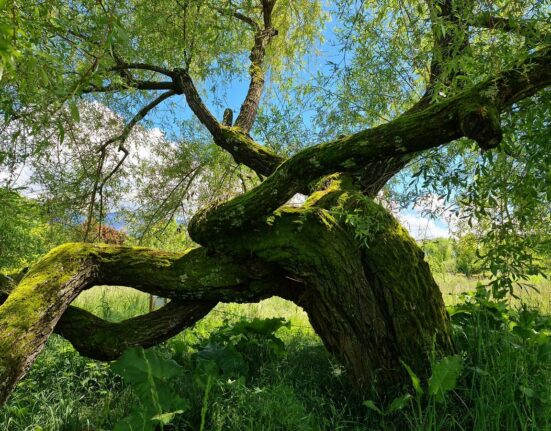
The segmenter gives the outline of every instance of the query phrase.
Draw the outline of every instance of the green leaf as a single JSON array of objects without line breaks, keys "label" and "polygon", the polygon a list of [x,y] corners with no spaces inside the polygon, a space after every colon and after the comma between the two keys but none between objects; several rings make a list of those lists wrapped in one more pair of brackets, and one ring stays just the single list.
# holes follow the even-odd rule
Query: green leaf
[{"label": "green leaf", "polygon": [[183,368],[174,361],[160,357],[152,350],[145,350],[142,348],[131,348],[124,353],[119,359],[111,364],[111,369],[116,373],[122,376],[128,383],[142,383],[149,375],[157,379],[165,381],[183,375]]},{"label": "green leaf", "polygon": [[[219,376],[212,376],[227,378],[245,376],[248,374],[248,367],[242,355],[232,346],[224,346],[214,343],[208,343],[203,350],[200,351],[197,356],[199,361],[209,361],[216,364],[219,372]],[[211,372],[214,368],[210,368]]]},{"label": "green leaf", "polygon": [[374,402],[371,400],[367,400],[363,402],[363,405],[372,410],[376,412],[381,415],[384,415],[384,412],[376,406]]},{"label": "green leaf", "polygon": [[388,409],[388,413],[390,413],[398,411],[402,409],[409,404],[412,398],[411,394],[407,393],[394,399],[390,405]]},{"label": "green leaf", "polygon": [[167,381],[181,375],[183,371],[182,367],[175,362],[161,357],[153,350],[145,350],[141,348],[134,348],[126,351],[118,360],[111,364],[111,369],[123,377],[125,381],[131,385],[140,402],[135,408],[131,415],[117,424],[116,430],[154,430],[154,423],[169,424],[177,414],[182,413],[189,408],[189,403],[172,392]]},{"label": "green leaf", "polygon": [[421,386],[420,379],[408,365],[402,361],[401,362],[402,364],[408,373],[409,374],[412,385],[417,395],[420,396],[424,394],[424,392]]},{"label": "green leaf", "polygon": [[533,398],[537,397],[536,393],[532,388],[521,385],[519,388],[520,392],[524,394],[525,396],[529,398]]},{"label": "green leaf", "polygon": [[168,412],[156,415],[152,417],[152,420],[160,423],[163,425],[167,425],[171,423],[176,415],[184,413],[184,410],[177,410],[173,412]]},{"label": "green leaf", "polygon": [[428,390],[430,395],[435,397],[438,402],[443,402],[445,394],[456,387],[457,380],[462,370],[462,366],[463,366],[461,357],[456,355],[442,358],[433,368],[432,375],[429,380]]},{"label": "green leaf", "polygon": [[134,411],[131,415],[120,421],[114,427],[113,431],[155,431],[155,425],[150,421],[148,419],[144,413],[139,411]]},{"label": "green leaf", "polygon": [[77,104],[73,101],[72,100],[69,104],[69,107],[70,115],[73,121],[78,123],[79,121],[80,123],[80,115],[79,110]]}]

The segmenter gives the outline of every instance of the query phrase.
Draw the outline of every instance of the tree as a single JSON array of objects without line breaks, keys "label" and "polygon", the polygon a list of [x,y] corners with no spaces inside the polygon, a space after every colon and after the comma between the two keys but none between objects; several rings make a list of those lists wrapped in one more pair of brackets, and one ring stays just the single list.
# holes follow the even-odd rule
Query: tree
[{"label": "tree", "polygon": [[[86,196],[88,220],[104,218],[104,193],[110,180],[115,179],[128,155],[128,137],[144,117],[167,100],[181,96],[217,146],[258,177],[243,192],[197,211],[186,227],[197,247],[178,253],[109,245],[67,244],[49,252],[15,285],[8,283],[0,308],[0,402],[6,399],[54,330],[68,339],[81,354],[106,361],[118,357],[126,347],[157,344],[204,316],[220,301],[250,302],[277,295],[303,306],[326,347],[345,365],[351,378],[359,386],[374,389],[383,398],[408,381],[404,363],[426,379],[432,352],[447,354],[454,351],[449,322],[439,289],[417,244],[375,197],[394,175],[439,148],[455,144],[472,151],[472,141],[486,154],[496,150],[505,135],[501,122],[512,112],[533,105],[541,112],[546,107],[529,98],[544,97],[551,80],[548,24],[541,4],[529,1],[484,3],[467,0],[341,2],[326,12],[318,2],[281,0],[233,1],[186,0],[78,1],[51,0],[46,2],[7,2],[13,30],[13,63],[3,81],[2,104],[11,143],[32,136],[32,144],[62,141],[92,96],[115,109],[142,106],[117,132],[95,144],[96,162]],[[343,99],[359,94],[371,79],[380,91],[370,101],[366,113],[329,111],[320,129],[345,132],[288,156],[254,140],[254,129],[267,77],[289,86],[288,65],[299,62],[321,33],[328,12],[345,22],[345,49],[356,46],[353,66],[344,69],[348,76],[339,90]],[[128,286],[172,300],[167,306],[149,314],[113,324],[69,305],[79,292],[99,283]],[[228,108],[219,122],[202,97],[198,85],[218,76],[236,76],[246,45],[249,58],[249,87],[235,119]],[[308,197],[300,207],[285,205],[298,192]],[[413,67],[405,81],[395,81],[406,65]],[[373,111],[391,119],[373,121]],[[264,110],[259,123],[265,125],[270,113]],[[279,142],[276,129],[266,141]],[[419,50],[410,63],[407,53]],[[394,99],[384,92],[406,95]],[[359,128],[350,134],[351,122]],[[293,97],[301,97],[295,87]]]}]

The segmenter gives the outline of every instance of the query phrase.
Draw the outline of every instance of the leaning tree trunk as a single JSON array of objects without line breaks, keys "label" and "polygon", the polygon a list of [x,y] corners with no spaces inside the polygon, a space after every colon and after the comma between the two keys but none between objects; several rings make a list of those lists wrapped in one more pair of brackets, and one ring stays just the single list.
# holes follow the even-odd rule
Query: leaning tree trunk
[{"label": "leaning tree trunk", "polygon": [[[102,360],[115,359],[125,348],[138,345],[150,346],[163,341],[207,314],[218,301],[251,302],[275,295],[289,299],[304,307],[314,328],[327,348],[344,364],[353,382],[366,389],[373,389],[383,398],[401,388],[408,381],[403,364],[407,364],[423,378],[428,375],[431,352],[447,353],[453,351],[448,320],[440,292],[416,243],[386,210],[351,187],[348,180],[332,179],[324,189],[314,193],[301,208],[283,207],[270,216],[244,229],[231,231],[207,249],[197,248],[181,253],[165,253],[146,249],[83,244],[69,244],[52,251],[30,270],[8,296],[0,290],[0,404],[5,400],[41,350],[48,337],[54,330],[71,341],[82,354]],[[116,324],[107,322],[68,304],[83,290],[97,284],[126,285],[173,300],[161,310]]]},{"label": "leaning tree trunk", "polygon": [[389,212],[372,200],[352,190],[341,190],[342,180],[335,180],[326,190],[313,194],[302,209],[290,208],[277,211],[249,242],[244,234],[240,237],[241,247],[270,262],[276,262],[284,267],[294,279],[300,280],[305,287],[298,297],[294,295],[287,297],[305,309],[314,328],[327,348],[345,365],[353,383],[366,389],[373,389],[383,398],[403,388],[408,382],[404,364],[409,365],[422,379],[428,376],[432,354],[448,354],[454,350],[450,334],[450,326],[441,293],[417,244]]}]

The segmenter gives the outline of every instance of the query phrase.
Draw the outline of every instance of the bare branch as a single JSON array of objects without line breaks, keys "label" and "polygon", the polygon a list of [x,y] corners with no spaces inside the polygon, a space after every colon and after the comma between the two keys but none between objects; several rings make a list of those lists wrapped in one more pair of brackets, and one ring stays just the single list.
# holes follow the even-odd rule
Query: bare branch
[{"label": "bare branch", "polygon": [[124,128],[122,133],[118,136],[107,141],[104,146],[110,145],[110,144],[118,141],[125,142],[134,126],[138,123],[152,110],[164,101],[178,93],[173,90],[169,90],[158,97],[145,106],[128,122]]},{"label": "bare branch", "polygon": [[235,10],[222,8],[218,7],[213,7],[216,11],[225,16],[232,16],[238,19],[251,27],[255,32],[260,31],[260,27],[257,22],[250,17]]},{"label": "bare branch", "polygon": [[174,72],[168,69],[161,67],[144,63],[127,63],[121,62],[123,63],[118,64],[110,69],[110,70],[114,71],[127,70],[133,69],[151,71],[162,74],[169,77],[174,77]]},{"label": "bare branch", "polygon": [[266,48],[274,36],[278,34],[277,30],[272,27],[272,12],[276,2],[275,0],[263,0],[262,2],[264,25],[264,29],[258,29],[255,33],[254,44],[249,57],[251,62],[249,73],[251,78],[248,91],[235,123],[236,126],[241,128],[246,133],[248,133],[255,121],[260,101],[264,87],[264,75],[263,64],[265,56]]},{"label": "bare branch", "polygon": [[152,81],[144,81],[138,80],[131,83],[121,84],[110,84],[103,86],[99,86],[93,85],[89,87],[82,90],[82,94],[95,93],[114,92],[121,91],[125,91],[133,89],[140,90],[149,90],[153,91],[166,90],[174,90],[174,83],[169,81],[162,82]]},{"label": "bare branch", "polygon": [[119,322],[110,322],[100,318],[82,309],[72,306],[68,308],[61,318],[54,331],[67,339],[80,354],[96,360],[108,361],[117,359],[128,348],[140,346],[146,348],[160,343],[176,335],[184,329],[192,325],[209,313],[217,303],[213,301],[192,301],[183,303],[172,301],[158,310],[149,313]]},{"label": "bare branch", "polygon": [[[106,183],[120,168],[129,154],[124,144],[130,133],[137,123],[143,119],[149,112],[165,100],[176,94],[172,89],[162,94],[141,109],[125,126],[121,134],[110,139],[100,146],[99,150],[100,154],[96,175],[90,201],[85,232],[83,238],[84,242],[88,240],[90,230],[93,216],[93,211],[97,194],[100,196],[99,222],[100,224],[98,232],[101,233],[101,226],[103,214],[103,190]],[[103,170],[107,152],[107,147],[116,142],[120,142],[118,150],[123,152],[123,156],[116,165],[105,178],[101,179],[101,175]]]}]

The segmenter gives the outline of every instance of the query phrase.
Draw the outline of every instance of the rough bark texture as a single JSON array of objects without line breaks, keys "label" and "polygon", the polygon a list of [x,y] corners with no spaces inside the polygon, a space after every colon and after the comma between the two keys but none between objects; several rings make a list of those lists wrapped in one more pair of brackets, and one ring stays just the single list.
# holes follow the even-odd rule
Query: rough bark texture
[{"label": "rough bark texture", "polygon": [[[71,308],[57,330],[67,337],[79,351],[103,359],[112,359],[122,352],[125,346],[143,345],[148,346],[159,343],[208,313],[217,301],[252,301],[271,296],[282,287],[292,289],[292,282],[281,278],[281,272],[255,259],[244,259],[237,264],[228,258],[208,256],[205,249],[197,248],[181,253],[167,253],[141,248],[83,244],[67,244],[53,250],[36,264],[15,287],[11,288],[9,281],[3,278],[2,291],[10,290],[7,298],[0,292],[0,405],[5,401],[17,382],[25,373],[41,350],[70,304],[81,291],[96,285],[106,284],[127,286],[176,300],[161,310],[117,324],[103,322],[78,308]],[[186,304],[178,304],[177,300],[185,300]]]},{"label": "rough bark texture", "polygon": [[[305,284],[304,294],[293,300],[306,310],[313,326],[328,349],[342,361],[355,383],[384,395],[394,393],[405,381],[403,361],[425,378],[429,369],[430,353],[445,354],[453,352],[448,318],[440,292],[417,244],[390,214],[378,204],[356,191],[342,187],[349,180],[331,180],[326,188],[312,195],[303,209],[282,208],[257,227],[259,236],[249,242],[242,237],[240,246],[266,261],[279,263],[295,279],[301,280]],[[353,227],[342,220],[351,213],[370,224],[371,235],[365,238],[358,238]]]}]

